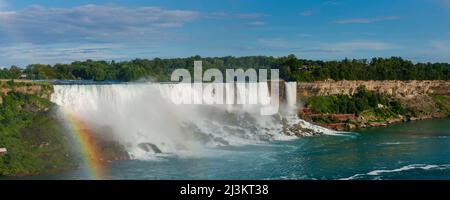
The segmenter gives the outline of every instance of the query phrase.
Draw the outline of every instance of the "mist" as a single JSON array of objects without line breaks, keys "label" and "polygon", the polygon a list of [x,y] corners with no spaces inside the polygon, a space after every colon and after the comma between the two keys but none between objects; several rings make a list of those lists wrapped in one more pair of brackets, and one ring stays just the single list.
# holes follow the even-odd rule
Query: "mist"
[{"label": "mist", "polygon": [[[199,95],[199,91],[188,84],[184,86],[173,84],[147,83],[114,84],[108,85],[55,85],[51,101],[59,105],[59,112],[69,112],[89,126],[96,134],[100,134],[125,146],[131,158],[136,159],[150,159],[157,154],[165,154],[183,156],[199,156],[209,149],[220,146],[258,144],[274,140],[289,139],[296,138],[300,135],[307,135],[319,132],[325,133],[329,130],[312,125],[296,117],[296,82],[285,84],[286,101],[283,101],[282,110],[277,114],[269,116],[260,115],[260,110],[270,98],[267,83],[258,83],[258,88],[263,90],[253,90],[246,84],[236,88],[247,91],[245,96],[235,95],[237,101],[240,97],[242,102],[250,102],[255,99],[256,104],[214,104],[210,105],[202,104],[178,104],[181,98],[189,98]],[[303,133],[298,127],[299,126],[312,131]],[[217,95],[214,90],[210,90],[211,94],[206,94],[212,96]],[[218,87],[225,87],[221,83]],[[225,94],[225,98],[230,94]]]}]

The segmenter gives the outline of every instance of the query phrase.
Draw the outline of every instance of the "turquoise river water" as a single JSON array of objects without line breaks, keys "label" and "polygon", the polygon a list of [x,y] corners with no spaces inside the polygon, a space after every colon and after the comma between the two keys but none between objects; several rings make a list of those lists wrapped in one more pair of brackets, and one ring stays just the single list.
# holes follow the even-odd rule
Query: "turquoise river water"
[{"label": "turquoise river water", "polygon": [[[286,141],[276,141],[264,144],[243,146],[233,146],[210,149],[208,153],[197,156],[180,157],[176,156],[167,156],[148,161],[135,160],[115,162],[105,167],[109,179],[249,179],[373,179],[450,179],[450,119],[441,119],[425,121],[404,123],[385,127],[380,127],[358,130],[353,133],[344,133],[338,136],[325,136],[308,137]],[[72,171],[44,176],[25,177],[33,179],[90,179],[84,174],[84,168]]]}]

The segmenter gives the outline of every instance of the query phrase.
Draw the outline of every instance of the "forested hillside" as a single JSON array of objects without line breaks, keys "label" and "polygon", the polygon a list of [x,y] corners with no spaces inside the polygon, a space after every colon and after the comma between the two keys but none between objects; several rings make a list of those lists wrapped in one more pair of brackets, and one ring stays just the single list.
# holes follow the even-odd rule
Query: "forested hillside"
[{"label": "forested hillside", "polygon": [[[179,68],[184,68],[189,69],[192,73],[194,60],[203,60],[203,70],[210,68],[217,68],[221,70],[239,68],[254,68],[279,69],[281,78],[288,81],[296,81],[307,82],[330,79],[339,80],[450,80],[450,64],[446,63],[414,63],[399,57],[383,58],[375,58],[368,60],[345,59],[341,61],[318,61],[299,59],[292,55],[278,58],[263,56],[237,57],[212,57],[204,58],[197,56],[186,58],[162,59],[156,58],[151,60],[145,59],[137,59],[130,61],[117,62],[113,61],[95,61],[89,60],[81,62],[79,61],[68,64],[56,64],[54,65],[38,64],[27,65],[23,72],[30,79],[90,80],[101,81],[107,80],[120,81],[132,81],[146,78],[157,81],[169,81],[172,71]],[[6,79],[19,78],[21,74],[20,68],[13,66],[8,69],[0,70],[0,79]]]}]

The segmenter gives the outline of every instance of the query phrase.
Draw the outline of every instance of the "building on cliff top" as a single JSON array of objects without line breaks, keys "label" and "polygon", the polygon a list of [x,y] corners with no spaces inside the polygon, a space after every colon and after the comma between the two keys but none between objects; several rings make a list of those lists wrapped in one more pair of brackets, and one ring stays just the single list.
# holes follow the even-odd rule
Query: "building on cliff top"
[{"label": "building on cliff top", "polygon": [[0,155],[5,155],[7,153],[7,149],[5,148],[0,148]]}]

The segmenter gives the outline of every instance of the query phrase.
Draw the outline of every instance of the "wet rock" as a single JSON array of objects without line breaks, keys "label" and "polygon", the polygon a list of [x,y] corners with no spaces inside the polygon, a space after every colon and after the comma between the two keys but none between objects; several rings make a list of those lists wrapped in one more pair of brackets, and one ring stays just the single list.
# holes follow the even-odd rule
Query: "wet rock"
[{"label": "wet rock", "polygon": [[226,146],[230,145],[229,142],[222,138],[218,137],[214,137],[213,141],[214,139],[214,141],[219,143],[223,145],[227,145]]},{"label": "wet rock", "polygon": [[352,130],[357,128],[357,126],[353,124],[348,123],[347,125],[346,123],[347,128],[346,126],[347,130]]},{"label": "wet rock", "polygon": [[139,146],[138,147],[143,150],[147,152],[162,153],[162,151],[155,145],[151,143],[141,143],[137,145]]}]

